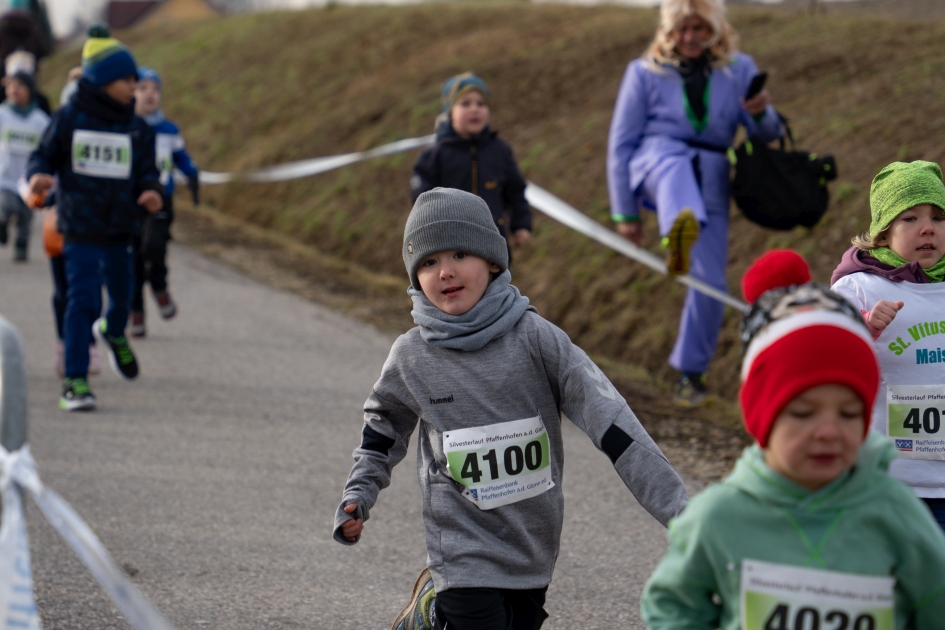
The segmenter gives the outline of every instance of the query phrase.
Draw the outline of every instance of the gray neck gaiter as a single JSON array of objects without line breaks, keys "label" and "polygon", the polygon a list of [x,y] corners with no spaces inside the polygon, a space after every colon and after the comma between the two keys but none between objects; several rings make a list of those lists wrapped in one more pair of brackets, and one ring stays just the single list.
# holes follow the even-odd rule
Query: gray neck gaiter
[{"label": "gray neck gaiter", "polygon": [[461,315],[456,316],[445,313],[432,304],[422,291],[410,287],[408,291],[414,306],[411,313],[415,323],[420,327],[423,340],[436,347],[469,351],[477,350],[511,330],[527,310],[537,311],[511,282],[511,274],[507,269],[490,283],[480,301],[469,311]]}]

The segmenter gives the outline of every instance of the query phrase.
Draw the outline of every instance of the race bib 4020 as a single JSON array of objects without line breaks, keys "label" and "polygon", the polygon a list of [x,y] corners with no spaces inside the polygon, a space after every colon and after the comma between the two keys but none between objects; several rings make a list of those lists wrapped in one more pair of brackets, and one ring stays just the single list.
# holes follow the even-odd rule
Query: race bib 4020
[{"label": "race bib 4020", "polygon": [[945,460],[945,428],[941,425],[945,419],[945,385],[929,385],[915,386],[887,385],[887,430],[889,438],[893,440],[901,458],[908,459]]},{"label": "race bib 4020", "polygon": [[76,173],[88,176],[115,179],[129,179],[131,174],[132,157],[131,140],[127,134],[123,134],[107,132],[96,132],[85,130],[76,130],[73,135],[72,150],[72,169]]},{"label": "race bib 4020", "polygon": [[741,630],[894,630],[894,578],[883,576],[866,576],[777,564],[746,559],[742,561],[741,582]]},{"label": "race bib 4020", "polygon": [[486,510],[521,501],[541,494],[553,487],[548,436],[540,416],[526,419],[446,432],[443,435],[443,445],[451,477],[465,487],[463,495],[481,509]]}]

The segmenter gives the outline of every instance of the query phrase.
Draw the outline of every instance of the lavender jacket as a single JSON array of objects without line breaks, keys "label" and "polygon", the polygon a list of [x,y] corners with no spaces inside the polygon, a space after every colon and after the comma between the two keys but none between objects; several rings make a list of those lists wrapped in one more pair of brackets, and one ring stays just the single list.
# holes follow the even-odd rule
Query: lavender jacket
[{"label": "lavender jacket", "polygon": [[641,185],[650,172],[666,159],[677,157],[692,159],[699,155],[703,197],[709,210],[728,212],[729,161],[724,153],[690,147],[687,140],[725,149],[731,145],[739,125],[743,125],[751,139],[767,142],[780,138],[781,130],[777,113],[771,105],[758,122],[743,108],[740,101],[758,70],[754,60],[746,54],[736,53],[728,67],[713,69],[708,88],[707,124],[701,130],[689,115],[683,81],[676,68],[666,67],[657,72],[642,58],[632,61],[626,70],[619,92],[610,129],[607,166],[611,212],[616,220],[638,217]]}]

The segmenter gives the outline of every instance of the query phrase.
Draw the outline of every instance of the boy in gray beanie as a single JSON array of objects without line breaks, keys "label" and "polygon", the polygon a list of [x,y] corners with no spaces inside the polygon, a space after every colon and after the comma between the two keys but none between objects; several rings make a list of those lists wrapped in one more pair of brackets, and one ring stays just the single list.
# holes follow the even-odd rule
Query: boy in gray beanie
[{"label": "boy in gray beanie", "polygon": [[362,439],[334,523],[333,538],[345,545],[357,543],[380,490],[389,485],[393,467],[405,457],[411,433],[419,426],[418,476],[422,492],[428,566],[418,578],[410,602],[394,622],[393,629],[493,629],[536,630],[548,616],[542,607],[559,548],[563,517],[563,453],[561,414],[567,415],[611,460],[621,478],[644,508],[664,525],[684,508],[688,500],[682,481],[624,401],[597,366],[561,330],[542,318],[510,282],[507,247],[483,199],[460,190],[437,188],[419,196],[406,223],[402,253],[409,278],[415,328],[397,339],[365,406]]}]

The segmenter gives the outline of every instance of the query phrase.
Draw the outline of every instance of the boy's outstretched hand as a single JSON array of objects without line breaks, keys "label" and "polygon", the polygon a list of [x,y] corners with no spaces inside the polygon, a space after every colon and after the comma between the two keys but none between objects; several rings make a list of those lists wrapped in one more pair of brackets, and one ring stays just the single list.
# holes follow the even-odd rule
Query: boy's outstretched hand
[{"label": "boy's outstretched hand", "polygon": [[30,193],[33,194],[39,194],[47,191],[55,185],[55,178],[48,174],[37,173],[32,176],[29,181]]},{"label": "boy's outstretched hand", "polygon": [[903,308],[904,302],[900,301],[894,302],[886,300],[879,300],[869,313],[868,324],[874,329],[881,331],[888,327],[895,318],[899,310]]},{"label": "boy's outstretched hand", "polygon": [[[345,522],[342,526],[342,534],[349,542],[356,542],[363,529],[363,520],[359,518]],[[343,508],[344,512],[352,515],[358,508],[357,503],[348,505]]]},{"label": "boy's outstretched hand", "polygon": [[154,190],[145,190],[139,197],[137,201],[138,204],[144,206],[149,213],[155,213],[161,210],[163,206],[163,201],[160,194]]}]

